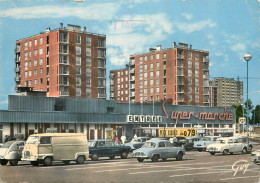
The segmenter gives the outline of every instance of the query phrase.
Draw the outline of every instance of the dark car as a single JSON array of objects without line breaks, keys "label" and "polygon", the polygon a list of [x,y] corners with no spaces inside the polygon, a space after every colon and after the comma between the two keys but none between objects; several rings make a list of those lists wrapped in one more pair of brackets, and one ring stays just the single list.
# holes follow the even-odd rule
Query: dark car
[{"label": "dark car", "polygon": [[0,164],[2,165],[6,165],[8,162],[9,160],[9,164],[12,166],[16,166],[18,163],[18,161],[21,161],[23,146],[24,148],[24,141],[9,141],[5,143],[0,147]]},{"label": "dark car", "polygon": [[131,148],[128,146],[123,146],[115,144],[112,140],[108,139],[100,140],[90,140],[88,141],[89,147],[89,156],[91,159],[96,161],[100,157],[110,157],[108,158],[113,159],[116,157],[114,156],[119,156],[123,159],[125,159],[127,158]]},{"label": "dark car", "polygon": [[194,142],[198,141],[202,138],[201,137],[195,136],[193,137],[189,137],[187,138],[188,142],[185,144],[184,145],[185,150],[188,151],[192,150],[194,145]]}]

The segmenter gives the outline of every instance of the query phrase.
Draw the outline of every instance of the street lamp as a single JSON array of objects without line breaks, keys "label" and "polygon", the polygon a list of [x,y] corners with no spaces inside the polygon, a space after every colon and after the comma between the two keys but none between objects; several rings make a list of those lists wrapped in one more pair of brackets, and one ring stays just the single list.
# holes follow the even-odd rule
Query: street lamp
[{"label": "street lamp", "polygon": [[244,56],[244,59],[247,63],[247,140],[249,145],[249,135],[248,131],[249,125],[249,116],[248,101],[248,63],[252,57],[250,53],[246,53]]}]

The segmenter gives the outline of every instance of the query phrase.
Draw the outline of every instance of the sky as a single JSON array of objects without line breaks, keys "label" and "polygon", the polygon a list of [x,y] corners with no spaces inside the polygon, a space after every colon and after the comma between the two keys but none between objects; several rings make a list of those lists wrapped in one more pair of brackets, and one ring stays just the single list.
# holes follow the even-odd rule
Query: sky
[{"label": "sky", "polygon": [[249,74],[249,90],[248,94],[254,106],[260,105],[260,0],[74,0],[0,0],[0,110],[8,109],[8,95],[15,94],[15,64],[14,60],[15,56],[14,52],[16,40],[22,39],[45,31],[45,29],[49,27],[53,29],[59,28],[61,21],[66,28],[68,24],[79,25],[81,28],[86,27],[88,32],[105,34],[107,39],[107,93],[109,97],[109,77],[110,70],[123,69],[128,62],[130,55],[147,52],[151,48],[160,45],[164,48],[171,48],[173,42],[191,44],[193,49],[209,51],[210,67],[209,69],[210,79],[217,77],[234,78],[244,82],[244,101],[246,98],[246,87],[247,65],[243,58],[244,53],[250,53],[252,57],[248,64]]}]

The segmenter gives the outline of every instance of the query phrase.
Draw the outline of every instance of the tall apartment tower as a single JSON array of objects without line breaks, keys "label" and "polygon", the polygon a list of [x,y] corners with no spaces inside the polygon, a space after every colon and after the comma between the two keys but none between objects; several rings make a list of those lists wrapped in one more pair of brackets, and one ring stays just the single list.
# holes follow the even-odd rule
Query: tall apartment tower
[{"label": "tall apartment tower", "polygon": [[174,41],[172,48],[166,49],[162,49],[161,46],[157,46],[156,49],[150,48],[149,52],[130,56],[129,64],[127,68],[119,70],[114,70],[110,72],[110,96],[111,100],[116,100],[122,102],[128,102],[130,98],[130,102],[141,102],[158,101],[166,99],[172,99],[172,104],[179,105],[200,105],[209,106],[210,102],[209,97],[209,55],[208,51],[194,50],[191,45],[181,43],[177,46]]},{"label": "tall apartment tower", "polygon": [[71,25],[69,24],[67,28],[61,23],[60,28],[54,30],[46,29],[46,32],[16,41],[15,57],[16,87],[32,87],[34,91],[46,91],[48,96],[56,97],[61,96],[96,98],[106,98],[106,36],[101,34],[88,33],[85,26],[82,32],[81,26]]},{"label": "tall apartment tower", "polygon": [[221,78],[213,78],[212,82],[211,80],[210,82],[210,86],[213,87],[217,88],[217,105],[213,105],[215,106],[222,107],[230,107],[233,105],[243,105],[243,82],[234,80],[233,78],[225,78],[219,77]]}]

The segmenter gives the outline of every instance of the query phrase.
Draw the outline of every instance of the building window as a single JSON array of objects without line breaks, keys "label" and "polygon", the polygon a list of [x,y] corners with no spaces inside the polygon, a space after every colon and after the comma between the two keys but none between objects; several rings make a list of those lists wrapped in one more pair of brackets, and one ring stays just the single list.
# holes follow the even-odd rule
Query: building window
[{"label": "building window", "polygon": [[153,79],[150,80],[150,85],[153,85]]},{"label": "building window", "polygon": [[81,57],[80,56],[76,56],[76,65],[81,65]]},{"label": "building window", "polygon": [[59,52],[62,53],[68,53],[68,45],[66,45],[60,44],[59,48]]},{"label": "building window", "polygon": [[32,74],[32,71],[29,71],[29,78]]},{"label": "building window", "polygon": [[80,44],[81,42],[81,36],[80,35],[76,35],[76,44]]},{"label": "building window", "polygon": [[86,66],[91,66],[91,58],[87,57],[86,60]]},{"label": "building window", "polygon": [[31,41],[29,41],[29,47],[31,47]]},{"label": "building window", "polygon": [[91,96],[91,89],[89,88],[86,89],[86,94],[87,98],[90,98]]},{"label": "building window", "polygon": [[150,60],[153,60],[153,55],[150,55]]},{"label": "building window", "polygon": [[37,49],[34,50],[34,55],[37,56]]},{"label": "building window", "polygon": [[150,68],[152,71],[153,67],[153,63],[150,64]]},{"label": "building window", "polygon": [[41,47],[39,50],[39,54],[43,54],[43,49]]},{"label": "building window", "polygon": [[43,70],[44,69],[40,68],[40,74],[43,74]]},{"label": "building window", "polygon": [[80,46],[76,46],[76,55],[81,55],[81,47]]},{"label": "building window", "polygon": [[147,72],[144,72],[144,78],[147,78]]},{"label": "building window", "polygon": [[106,47],[106,40],[104,39],[98,39],[98,47]]},{"label": "building window", "polygon": [[[32,81],[30,79],[29,81],[29,86],[33,85],[32,84]],[[27,85],[26,84],[26,86],[27,86]]]},{"label": "building window", "polygon": [[86,48],[86,56],[91,56],[91,48]]},{"label": "building window", "polygon": [[144,61],[147,61],[147,56],[144,56]]},{"label": "building window", "polygon": [[34,75],[37,75],[37,69],[34,70]]},{"label": "building window", "polygon": [[150,71],[150,77],[153,77],[153,71]]},{"label": "building window", "polygon": [[25,70],[27,70],[28,66],[28,62],[25,62],[24,67]]},{"label": "building window", "polygon": [[40,38],[40,44],[43,44],[43,38]]},{"label": "building window", "polygon": [[31,68],[32,64],[32,61],[29,61],[29,65]]},{"label": "building window", "polygon": [[37,66],[37,59],[35,59],[34,62],[34,66]]},{"label": "building window", "polygon": [[81,88],[78,88],[77,86],[76,91],[76,96],[81,96]]},{"label": "building window", "polygon": [[40,84],[43,84],[43,78],[40,78]]},{"label": "building window", "polygon": [[60,33],[60,42],[63,42],[68,43],[68,34],[66,33]]},{"label": "building window", "polygon": [[29,57],[31,57],[31,51],[29,51]]},{"label": "building window", "polygon": [[37,79],[35,79],[34,82],[35,85],[37,85]]},{"label": "building window", "polygon": [[40,58],[39,63],[41,66],[43,64],[43,60],[44,59]]},{"label": "building window", "polygon": [[91,46],[91,37],[86,37],[86,46]]},{"label": "building window", "polygon": [[106,50],[104,49],[98,49],[98,57],[103,57],[103,59],[106,55]]},{"label": "building window", "polygon": [[23,49],[27,50],[28,46],[28,42],[25,42],[24,44],[25,48]]},{"label": "building window", "polygon": [[91,68],[86,68],[86,74],[87,76],[91,76]]},{"label": "building window", "polygon": [[141,62],[142,64],[143,58],[144,57],[139,57],[140,64]]},{"label": "building window", "polygon": [[34,46],[37,46],[37,39],[35,39],[34,42]]},{"label": "building window", "polygon": [[90,77],[86,77],[86,84],[87,86],[91,86],[91,78]]},{"label": "building window", "polygon": [[156,93],[159,93],[159,87],[156,88]]},{"label": "building window", "polygon": [[144,64],[144,70],[147,70],[147,64]]},{"label": "building window", "polygon": [[27,56],[27,52],[25,52],[24,54],[24,58],[26,61],[28,57]]},{"label": "building window", "polygon": [[153,93],[153,88],[150,88],[150,93]]},{"label": "building window", "polygon": [[159,53],[156,54],[156,59],[159,59]]},{"label": "building window", "polygon": [[159,71],[156,71],[156,76],[159,76]]},{"label": "building window", "polygon": [[188,52],[188,58],[192,58],[192,52]]},{"label": "building window", "polygon": [[76,77],[76,85],[81,85],[81,77]]},{"label": "building window", "polygon": [[76,74],[79,75],[81,74],[81,67],[80,66],[76,66]]}]

